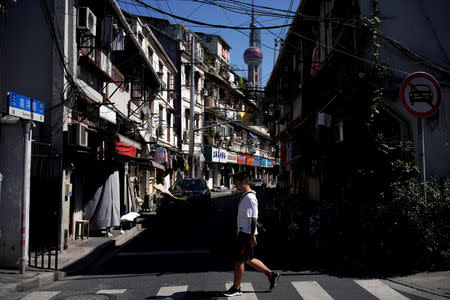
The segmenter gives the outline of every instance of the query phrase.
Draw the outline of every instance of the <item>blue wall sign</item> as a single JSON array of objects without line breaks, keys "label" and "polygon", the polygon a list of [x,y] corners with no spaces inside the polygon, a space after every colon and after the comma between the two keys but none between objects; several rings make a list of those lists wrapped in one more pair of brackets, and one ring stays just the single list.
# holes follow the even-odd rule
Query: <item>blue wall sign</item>
[{"label": "blue wall sign", "polygon": [[21,95],[17,93],[12,92],[8,92],[9,115],[18,117],[24,119],[31,119],[40,122],[44,122],[45,104],[44,102]]},{"label": "blue wall sign", "polygon": [[39,122],[44,122],[44,117],[45,103],[41,101],[34,99],[32,99],[32,119]]},{"label": "blue wall sign", "polygon": [[31,119],[31,98],[12,92],[8,92],[9,108],[9,115],[14,116],[25,119]]}]

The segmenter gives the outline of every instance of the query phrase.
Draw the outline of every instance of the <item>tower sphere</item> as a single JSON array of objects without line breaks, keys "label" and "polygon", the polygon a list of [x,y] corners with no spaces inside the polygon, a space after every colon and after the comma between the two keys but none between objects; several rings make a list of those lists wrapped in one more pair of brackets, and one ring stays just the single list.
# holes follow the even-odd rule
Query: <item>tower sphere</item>
[{"label": "tower sphere", "polygon": [[263,53],[262,53],[261,49],[255,46],[248,47],[245,51],[243,56],[245,63],[252,62],[261,62],[263,57]]}]

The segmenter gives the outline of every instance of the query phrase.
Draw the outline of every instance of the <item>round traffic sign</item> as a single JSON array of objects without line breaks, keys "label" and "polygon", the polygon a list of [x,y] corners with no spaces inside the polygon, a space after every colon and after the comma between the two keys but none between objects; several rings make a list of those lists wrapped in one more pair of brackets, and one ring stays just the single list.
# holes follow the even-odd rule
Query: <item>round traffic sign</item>
[{"label": "round traffic sign", "polygon": [[419,117],[428,117],[434,114],[438,110],[441,99],[441,89],[436,79],[428,73],[422,72],[415,72],[407,77],[402,84],[400,91],[400,97],[403,105],[410,114]]}]

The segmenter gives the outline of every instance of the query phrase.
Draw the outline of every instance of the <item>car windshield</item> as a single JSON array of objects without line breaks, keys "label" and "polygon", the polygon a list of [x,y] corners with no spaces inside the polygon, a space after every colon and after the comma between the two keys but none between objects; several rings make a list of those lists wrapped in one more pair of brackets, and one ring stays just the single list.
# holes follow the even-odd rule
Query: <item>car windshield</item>
[{"label": "car windshield", "polygon": [[193,191],[196,190],[200,190],[202,189],[202,185],[200,180],[185,180],[184,179],[176,181],[172,187],[172,190],[189,190]]}]

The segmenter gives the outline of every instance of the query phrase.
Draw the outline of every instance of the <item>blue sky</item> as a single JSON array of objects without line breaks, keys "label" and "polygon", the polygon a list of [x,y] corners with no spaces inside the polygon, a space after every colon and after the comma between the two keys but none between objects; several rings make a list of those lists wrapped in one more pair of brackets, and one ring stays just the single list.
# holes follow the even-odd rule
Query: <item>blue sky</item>
[{"label": "blue sky", "polygon": [[[151,6],[174,15],[210,24],[222,25],[238,27],[249,27],[251,19],[249,6],[253,2],[250,0],[140,0]],[[249,46],[249,30],[224,29],[198,25],[176,19],[170,16],[164,15],[140,4],[133,0],[117,0],[118,4],[124,9],[132,13],[167,19],[172,22],[184,24],[194,31],[219,35],[232,47],[231,52],[231,64],[240,70],[235,71],[241,76],[247,77],[247,66],[244,62],[243,57],[244,50]],[[279,25],[290,24],[291,19],[285,17],[287,13],[279,10],[289,10],[295,12],[299,4],[300,0],[255,0],[255,6],[263,6],[268,8],[257,8],[258,12],[255,15],[258,26],[275,26]],[[289,27],[261,31],[261,36],[263,55],[263,64],[262,69],[264,86],[268,79],[273,66],[275,46],[275,39],[284,38]],[[207,3],[213,3],[226,7],[221,7]],[[276,55],[278,55],[279,45],[276,49]]]}]

